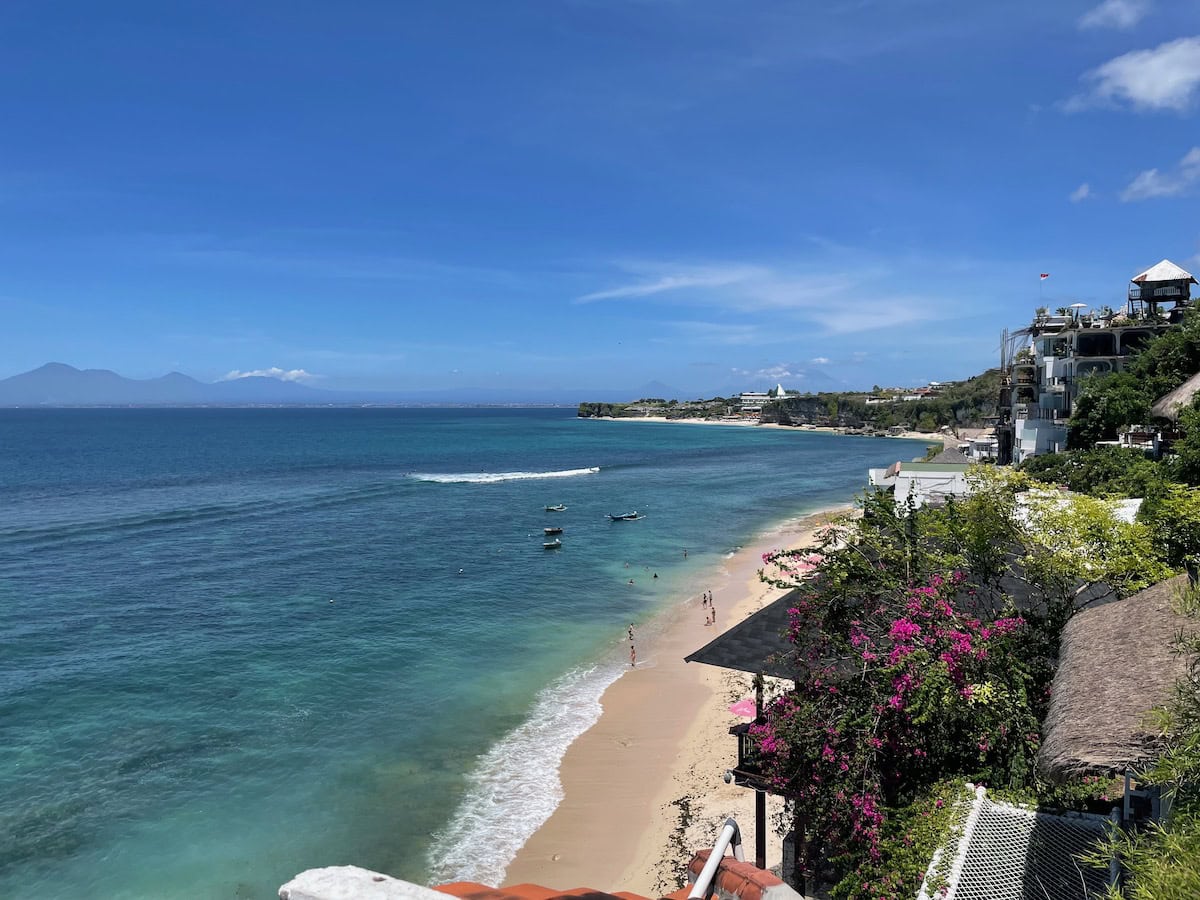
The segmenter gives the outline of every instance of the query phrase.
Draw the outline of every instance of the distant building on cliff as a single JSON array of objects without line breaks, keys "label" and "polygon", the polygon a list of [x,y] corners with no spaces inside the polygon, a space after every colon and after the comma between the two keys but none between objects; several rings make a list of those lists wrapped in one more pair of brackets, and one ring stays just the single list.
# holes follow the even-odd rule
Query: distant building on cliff
[{"label": "distant building on cliff", "polygon": [[1067,445],[1067,424],[1084,380],[1091,374],[1121,371],[1131,355],[1153,338],[1179,323],[1191,301],[1190,288],[1198,279],[1175,263],[1165,260],[1131,278],[1126,304],[1117,312],[1107,306],[1094,311],[1082,302],[1059,308],[1054,314],[1040,307],[1030,325],[1004,338],[999,423],[997,427],[998,462],[1017,464],[1034,455],[1064,450]]},{"label": "distant building on cliff", "polygon": [[779,384],[765,392],[742,392],[738,397],[740,405],[740,412],[744,414],[756,414],[761,413],[764,404],[774,400],[781,399],[789,395],[798,396],[800,392],[796,391],[787,391]]}]

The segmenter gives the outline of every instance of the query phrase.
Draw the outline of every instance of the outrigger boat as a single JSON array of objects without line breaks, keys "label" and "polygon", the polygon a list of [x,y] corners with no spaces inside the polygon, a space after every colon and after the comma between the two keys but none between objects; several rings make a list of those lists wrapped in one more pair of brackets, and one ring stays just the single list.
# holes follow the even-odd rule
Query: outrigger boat
[{"label": "outrigger boat", "polygon": [[553,512],[565,511],[567,507],[561,503],[553,506],[546,506],[544,510],[548,512],[555,511]]},{"label": "outrigger boat", "polygon": [[636,510],[625,514],[617,515],[607,514],[607,518],[611,521],[631,521],[643,518]]},{"label": "outrigger boat", "polygon": [[547,527],[543,529],[545,535],[555,535],[563,533],[564,528],[560,527]]},{"label": "outrigger boat", "polygon": [[543,543],[543,547],[548,550],[561,548],[562,542],[557,538],[551,541]]}]

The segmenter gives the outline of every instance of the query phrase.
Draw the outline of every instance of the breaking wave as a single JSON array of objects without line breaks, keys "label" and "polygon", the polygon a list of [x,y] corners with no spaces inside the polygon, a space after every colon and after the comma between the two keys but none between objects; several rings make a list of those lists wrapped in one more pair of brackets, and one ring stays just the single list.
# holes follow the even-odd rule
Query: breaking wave
[{"label": "breaking wave", "polygon": [[440,483],[471,483],[484,484],[511,481],[562,478],[566,478],[600,473],[600,466],[586,468],[541,472],[467,473],[410,473],[407,477],[420,481]]},{"label": "breaking wave", "polygon": [[528,719],[482,755],[467,779],[467,793],[448,825],[434,836],[427,857],[433,883],[464,880],[500,885],[509,864],[531,835],[550,817],[564,796],[558,768],[569,745],[599,719],[602,710],[600,699],[606,688],[623,673],[618,666],[601,666],[571,671],[540,692]]}]

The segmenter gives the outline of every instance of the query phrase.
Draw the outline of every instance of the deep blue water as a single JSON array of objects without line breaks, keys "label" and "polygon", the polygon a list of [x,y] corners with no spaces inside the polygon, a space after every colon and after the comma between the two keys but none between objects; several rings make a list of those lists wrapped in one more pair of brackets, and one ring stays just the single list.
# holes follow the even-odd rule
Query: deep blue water
[{"label": "deep blue water", "polygon": [[[0,897],[269,898],[293,873],[312,866],[353,863],[419,881],[460,876],[497,880],[510,856],[557,802],[555,769],[565,745],[595,718],[599,693],[620,673],[623,629],[702,589],[730,550],[783,519],[847,500],[864,484],[867,467],[913,456],[912,443],[775,430],[581,421],[566,410],[4,410],[0,412]],[[564,525],[563,550],[543,551],[541,528]],[[613,525],[603,515],[632,509],[647,518]],[[545,513],[544,505],[562,502],[567,512]]]}]

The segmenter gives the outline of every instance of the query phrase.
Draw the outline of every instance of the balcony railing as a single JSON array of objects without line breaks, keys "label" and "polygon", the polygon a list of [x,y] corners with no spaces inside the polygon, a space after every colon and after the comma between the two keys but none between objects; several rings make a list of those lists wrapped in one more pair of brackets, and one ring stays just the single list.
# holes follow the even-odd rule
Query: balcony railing
[{"label": "balcony railing", "polygon": [[1130,300],[1155,299],[1176,298],[1184,295],[1183,289],[1177,285],[1169,285],[1161,287],[1149,289],[1138,286],[1130,286],[1128,296]]}]

